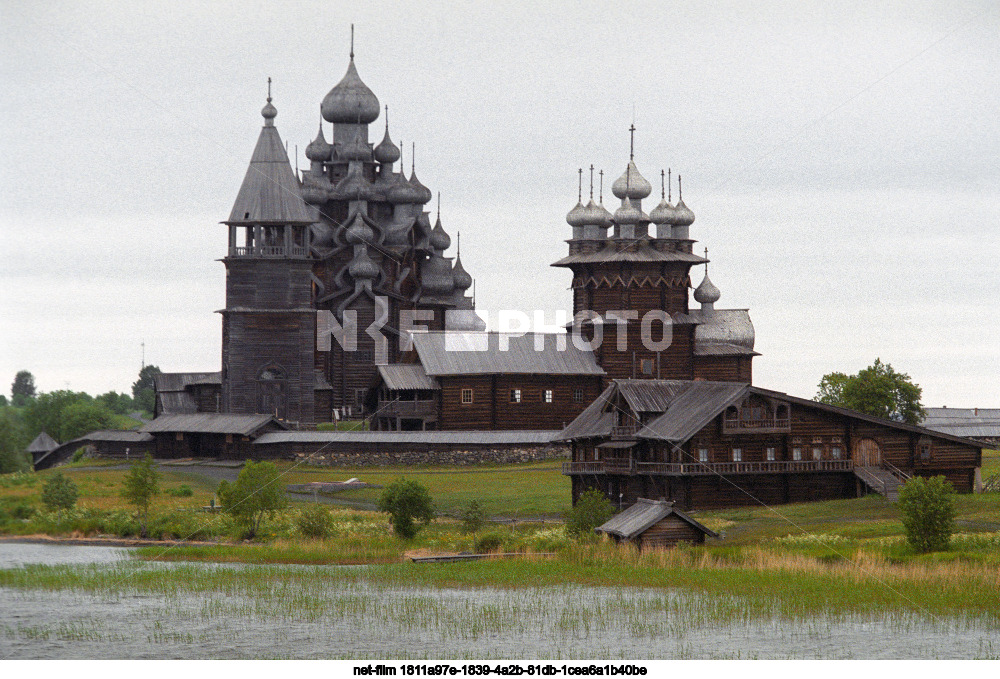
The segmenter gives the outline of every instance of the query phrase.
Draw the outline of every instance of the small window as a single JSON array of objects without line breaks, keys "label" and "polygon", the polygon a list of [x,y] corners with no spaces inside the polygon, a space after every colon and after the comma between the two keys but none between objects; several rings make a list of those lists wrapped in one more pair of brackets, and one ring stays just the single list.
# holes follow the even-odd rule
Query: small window
[{"label": "small window", "polygon": [[776,447],[766,447],[766,461],[776,461]]},{"label": "small window", "polygon": [[521,389],[510,389],[510,403],[521,403]]},{"label": "small window", "polygon": [[583,401],[583,390],[579,388],[574,390],[574,401],[578,403]]},{"label": "small window", "polygon": [[647,375],[653,375],[653,359],[641,359],[641,368],[642,374]]},{"label": "small window", "polygon": [[835,437],[831,437],[831,443],[842,443],[842,438],[839,436],[833,436]]},{"label": "small window", "polygon": [[802,438],[800,437],[793,437],[792,441],[794,445],[795,444],[799,444],[802,443]]},{"label": "small window", "polygon": [[802,449],[799,447],[794,447],[792,451],[793,460],[802,460]]},{"label": "small window", "polygon": [[837,460],[841,459],[842,454],[842,450],[839,446],[835,446],[831,448],[831,455],[832,459],[836,459]]},{"label": "small window", "polygon": [[554,394],[552,389],[546,389],[542,391],[542,401],[545,403],[553,403]]},{"label": "small window", "polygon": [[813,437],[812,442],[814,444],[821,444],[823,441],[822,437]]},{"label": "small window", "polygon": [[732,448],[732,461],[737,462],[742,461],[742,448]]},{"label": "small window", "polygon": [[473,404],[473,389],[461,389],[461,404]]},{"label": "small window", "polygon": [[812,455],[814,460],[818,460],[822,459],[822,447],[813,447],[812,451]]},{"label": "small window", "polygon": [[698,448],[698,458],[699,462],[707,463],[709,460],[709,452],[707,448]]},{"label": "small window", "polygon": [[726,409],[725,414],[725,420],[738,420],[739,416],[739,413],[736,407],[731,406]]},{"label": "small window", "polygon": [[931,447],[930,443],[922,443],[920,446],[920,459],[925,461],[930,460],[931,456]]}]

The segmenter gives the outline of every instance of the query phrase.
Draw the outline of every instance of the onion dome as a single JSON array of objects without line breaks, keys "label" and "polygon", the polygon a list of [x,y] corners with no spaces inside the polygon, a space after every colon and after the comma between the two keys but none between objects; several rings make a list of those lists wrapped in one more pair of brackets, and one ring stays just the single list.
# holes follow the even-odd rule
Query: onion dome
[{"label": "onion dome", "polygon": [[424,292],[434,296],[442,296],[451,294],[454,289],[454,282],[449,262],[439,254],[435,254],[425,261],[421,269],[420,279]]},{"label": "onion dome", "polygon": [[695,214],[684,204],[683,200],[680,200],[674,209],[675,216],[672,224],[678,226],[690,226],[695,220]]},{"label": "onion dome", "polygon": [[433,229],[430,234],[430,243],[433,248],[440,251],[445,251],[451,246],[451,238],[445,231],[441,223],[440,217],[439,215]]},{"label": "onion dome", "polygon": [[387,128],[383,140],[374,148],[374,158],[377,162],[385,164],[392,164],[400,159],[400,150],[391,140],[389,135]]},{"label": "onion dome", "polygon": [[648,214],[651,222],[658,225],[674,225],[677,215],[675,207],[669,203],[665,198]]},{"label": "onion dome", "polygon": [[614,212],[614,221],[619,224],[637,224],[645,220],[645,216],[640,209],[634,206],[629,198],[625,198],[622,206]]},{"label": "onion dome", "polygon": [[719,289],[712,283],[706,270],[705,277],[695,291],[694,296],[695,302],[713,304],[719,300],[721,296]]},{"label": "onion dome", "polygon": [[431,191],[420,182],[415,173],[415,170],[411,169],[411,176],[409,180],[409,184],[414,187],[419,194],[419,198],[416,202],[423,204],[430,202],[433,196]]},{"label": "onion dome", "polygon": [[652,190],[650,183],[642,177],[632,160],[630,160],[626,170],[612,185],[612,191],[614,195],[620,199],[628,198],[635,199],[643,199],[649,196]]},{"label": "onion dome", "polygon": [[394,173],[395,181],[388,191],[387,196],[388,201],[395,204],[422,204],[423,193],[409,182],[406,178],[405,173],[401,172],[397,174]]},{"label": "onion dome", "polygon": [[356,245],[363,244],[367,245],[373,242],[375,235],[373,231],[359,214],[356,212],[350,226],[347,230],[345,236],[345,240],[352,245]]},{"label": "onion dome", "polygon": [[362,173],[360,165],[353,165],[349,170],[347,175],[339,182],[335,188],[335,193],[337,198],[343,200],[358,200],[362,201],[377,200],[381,195]]},{"label": "onion dome", "polygon": [[325,139],[322,128],[322,124],[320,124],[319,131],[317,137],[306,146],[305,153],[306,157],[311,161],[318,162],[329,161],[331,157],[332,148]]},{"label": "onion dome", "polygon": [[261,111],[261,115],[265,118],[265,125],[273,125],[273,120],[277,114],[277,109],[271,102],[271,97],[268,95],[267,102]]},{"label": "onion dome", "polygon": [[459,290],[463,292],[471,287],[473,281],[471,275],[467,273],[461,263],[460,255],[456,260],[452,273],[453,280],[455,289]]},{"label": "onion dome", "polygon": [[355,257],[350,264],[348,270],[349,274],[356,280],[371,280],[376,278],[380,271],[379,267],[374,263],[365,250],[361,250]]},{"label": "onion dome", "polygon": [[333,123],[370,124],[378,118],[380,111],[380,105],[376,96],[361,80],[358,74],[352,56],[345,76],[324,98],[321,104],[321,113],[324,119]]},{"label": "onion dome", "polygon": [[582,203],[583,202],[578,202],[574,208],[566,215],[566,220],[568,224],[574,227],[582,226],[588,223],[586,209]]},{"label": "onion dome", "polygon": [[372,157],[372,151],[368,145],[359,138],[356,138],[351,141],[337,147],[338,158],[342,160],[349,160],[370,161]]},{"label": "onion dome", "polygon": [[590,225],[603,227],[607,227],[610,223],[611,215],[603,206],[596,203],[591,199],[583,211],[583,225]]}]

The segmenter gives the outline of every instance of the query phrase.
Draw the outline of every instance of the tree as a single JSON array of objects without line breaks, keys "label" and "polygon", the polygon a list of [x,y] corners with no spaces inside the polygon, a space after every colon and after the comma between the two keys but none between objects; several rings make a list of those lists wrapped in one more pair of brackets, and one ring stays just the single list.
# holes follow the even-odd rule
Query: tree
[{"label": "tree", "polygon": [[822,378],[816,398],[819,402],[850,409],[882,418],[916,424],[924,418],[925,412],[920,402],[922,389],[912,382],[909,375],[896,372],[891,366],[876,359],[874,364],[852,376],[839,372],[829,373]]},{"label": "tree", "polygon": [[140,371],[137,381],[132,384],[132,393],[135,407],[140,409],[148,413],[153,413],[155,406],[155,376],[161,374],[160,370],[157,366],[151,365],[146,365]]},{"label": "tree", "polygon": [[114,414],[103,405],[94,401],[79,401],[66,406],[61,412],[61,418],[58,436],[62,441],[70,441],[95,430],[112,428],[114,421]]},{"label": "tree", "polygon": [[19,407],[25,405],[36,396],[36,389],[34,377],[30,371],[22,370],[17,373],[11,386],[12,401],[14,405]]},{"label": "tree", "polygon": [[616,513],[614,507],[600,491],[592,488],[582,493],[572,508],[565,514],[566,530],[568,534],[579,537],[591,535],[596,528],[604,523]]},{"label": "tree", "polygon": [[235,483],[231,484],[225,480],[221,481],[216,493],[221,501],[225,512],[230,515],[243,530],[244,537],[252,540],[257,534],[265,518],[271,516],[274,512],[286,508],[288,501],[280,482],[280,474],[273,462],[265,461],[257,463],[247,460]]},{"label": "tree", "polygon": [[26,450],[29,440],[26,435],[24,425],[19,415],[13,408],[3,407],[0,411],[0,474],[3,474],[31,470],[31,460]]},{"label": "tree", "polygon": [[32,438],[38,435],[41,431],[45,431],[59,440],[64,441],[71,440],[62,435],[63,411],[69,406],[76,403],[93,401],[87,393],[64,390],[60,390],[53,392],[41,394],[28,404],[24,411],[24,419],[28,436]]},{"label": "tree", "polygon": [[956,511],[953,485],[942,476],[936,476],[932,478],[912,477],[899,490],[899,506],[907,540],[914,549],[921,553],[947,550],[951,536],[954,531]]},{"label": "tree", "polygon": [[148,510],[151,500],[159,491],[159,475],[151,455],[147,453],[141,461],[132,464],[124,480],[124,486],[122,492],[122,496],[126,501],[135,506],[140,513],[141,529],[142,538],[147,536],[148,522]]},{"label": "tree", "polygon": [[74,482],[59,472],[50,477],[43,487],[41,497],[43,504],[51,511],[72,509],[75,504],[79,495],[79,490]]},{"label": "tree", "polygon": [[460,516],[462,523],[463,532],[470,533],[475,533],[483,526],[487,517],[486,511],[478,501],[472,500],[462,510]]},{"label": "tree", "polygon": [[94,400],[104,406],[110,411],[115,414],[122,415],[127,415],[135,409],[133,398],[127,394],[110,391],[106,393],[96,396]]},{"label": "tree", "polygon": [[432,500],[426,487],[415,481],[409,481],[402,477],[386,487],[376,503],[379,511],[389,513],[393,530],[400,538],[411,539],[415,537],[420,528],[416,522],[428,525],[434,517],[434,509]]}]

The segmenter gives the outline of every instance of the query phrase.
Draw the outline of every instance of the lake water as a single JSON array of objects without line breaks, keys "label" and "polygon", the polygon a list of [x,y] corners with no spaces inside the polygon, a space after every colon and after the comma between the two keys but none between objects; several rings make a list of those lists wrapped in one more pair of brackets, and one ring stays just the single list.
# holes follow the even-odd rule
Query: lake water
[{"label": "lake water", "polygon": [[[0,568],[22,568],[31,563],[63,564],[111,577],[98,592],[0,587],[0,658],[116,658],[558,658],[569,659],[612,658],[995,658],[1000,656],[1000,633],[995,622],[974,618],[936,619],[909,613],[869,616],[825,616],[793,621],[781,617],[742,615],[738,598],[707,596],[676,590],[566,586],[509,590],[385,586],[356,577],[358,571],[335,567],[150,564],[125,561],[128,549],[0,543]],[[220,575],[218,590],[201,591],[176,584],[157,586],[157,574],[165,569],[185,569],[193,575],[215,571]]]}]

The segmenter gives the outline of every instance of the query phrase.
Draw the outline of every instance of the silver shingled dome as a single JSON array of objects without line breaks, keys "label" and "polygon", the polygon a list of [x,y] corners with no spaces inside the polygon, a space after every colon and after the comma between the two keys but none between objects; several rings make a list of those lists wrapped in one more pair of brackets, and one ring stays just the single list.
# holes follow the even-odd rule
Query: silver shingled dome
[{"label": "silver shingled dome", "polygon": [[320,162],[329,161],[331,157],[332,147],[327,142],[323,133],[322,125],[320,125],[317,137],[306,146],[305,153],[306,157],[311,161]]},{"label": "silver shingled dome", "polygon": [[649,196],[653,188],[648,181],[642,177],[633,161],[630,160],[625,172],[612,184],[612,191],[615,196],[620,199],[627,197],[633,199],[643,199]]},{"label": "silver shingled dome", "polygon": [[696,289],[693,296],[696,302],[701,303],[709,303],[713,304],[719,300],[721,296],[721,292],[711,281],[706,271],[704,279]]},{"label": "silver shingled dome", "polygon": [[376,120],[380,113],[380,105],[376,96],[361,80],[358,74],[352,56],[346,73],[342,79],[324,98],[321,104],[321,113],[324,119],[334,123],[369,124]]},{"label": "silver shingled dome", "polygon": [[575,207],[568,212],[566,216],[566,220],[569,225],[576,227],[586,224],[586,213],[584,205],[580,202],[578,202]]},{"label": "silver shingled dome", "polygon": [[400,150],[392,141],[389,136],[388,127],[386,127],[384,138],[374,149],[374,158],[378,163],[389,164],[394,163],[400,159],[401,155]]},{"label": "silver shingled dome", "polygon": [[622,206],[614,212],[614,221],[620,224],[637,224],[643,221],[644,216],[641,210],[634,206],[629,198],[625,198]]},{"label": "silver shingled dome", "polygon": [[682,226],[690,226],[695,220],[695,214],[684,204],[683,200],[679,200],[674,209],[675,215],[675,221],[672,222],[673,225]]},{"label": "silver shingled dome", "polygon": [[665,198],[648,214],[651,222],[658,225],[673,225],[677,215],[675,207],[669,203]]}]

